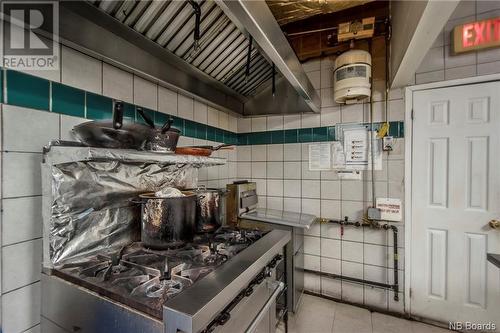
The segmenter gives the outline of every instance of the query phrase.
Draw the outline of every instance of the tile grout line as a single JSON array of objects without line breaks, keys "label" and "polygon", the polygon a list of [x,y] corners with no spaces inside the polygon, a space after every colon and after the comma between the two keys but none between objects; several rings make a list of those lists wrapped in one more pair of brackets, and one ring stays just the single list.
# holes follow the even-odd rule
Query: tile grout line
[{"label": "tile grout line", "polygon": [[40,321],[38,323],[33,325],[34,326],[29,327],[26,329],[20,332],[23,333],[28,332],[30,330],[40,325],[41,324]]},{"label": "tile grout line", "polygon": [[11,243],[4,245],[2,243],[2,248],[5,248],[17,245],[38,240],[43,240],[43,236],[39,237],[37,237],[30,239],[25,240],[12,243]]},{"label": "tile grout line", "polygon": [[25,285],[18,287],[15,288],[5,292],[4,294],[2,291],[1,297],[5,297],[4,296],[16,291],[18,291],[24,288],[35,285],[35,284],[40,282],[42,280],[38,280],[34,281]]}]

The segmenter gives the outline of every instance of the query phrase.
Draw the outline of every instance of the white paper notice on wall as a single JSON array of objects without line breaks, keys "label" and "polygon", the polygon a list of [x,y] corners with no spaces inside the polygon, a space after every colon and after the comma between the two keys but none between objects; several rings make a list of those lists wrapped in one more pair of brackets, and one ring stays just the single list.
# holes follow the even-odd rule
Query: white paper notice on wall
[{"label": "white paper notice on wall", "polygon": [[345,155],[346,165],[367,165],[369,156],[369,131],[365,128],[361,128],[355,129],[344,130],[344,151]]},{"label": "white paper notice on wall", "polygon": [[[377,132],[375,131],[371,132],[365,127],[361,128],[344,130],[343,144],[345,159],[345,169],[350,170],[371,170],[372,167],[371,154],[372,156],[371,145],[373,141],[373,153],[374,159],[373,166],[374,170],[382,170],[382,157],[381,140],[377,139]],[[370,141],[370,132],[372,137]]]},{"label": "white paper notice on wall", "polygon": [[376,198],[376,208],[380,209],[381,213],[381,220],[394,221],[401,221],[402,217],[402,205],[400,199],[390,198]]},{"label": "white paper notice on wall", "polygon": [[337,173],[339,179],[346,180],[360,180],[362,179],[361,175],[361,171],[353,170],[338,170]]},{"label": "white paper notice on wall", "polygon": [[313,144],[309,145],[309,170],[312,171],[331,170],[331,144],[327,143],[323,143],[321,144]]},{"label": "white paper notice on wall", "polygon": [[332,144],[332,169],[345,169],[346,164],[345,161],[345,156],[343,147],[342,142],[338,141],[334,141]]}]

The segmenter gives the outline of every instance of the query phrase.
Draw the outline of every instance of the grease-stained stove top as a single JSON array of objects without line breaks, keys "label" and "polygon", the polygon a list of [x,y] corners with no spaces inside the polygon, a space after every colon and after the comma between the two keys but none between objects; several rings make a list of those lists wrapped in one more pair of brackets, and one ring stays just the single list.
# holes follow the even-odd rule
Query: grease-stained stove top
[{"label": "grease-stained stove top", "polygon": [[73,283],[77,284],[160,319],[162,318],[162,306],[165,301],[174,297],[259,239],[265,234],[261,231],[229,228],[221,228],[213,234],[197,236],[194,242],[181,248],[164,250],[159,251],[146,248],[140,243],[133,243],[115,252],[106,252],[91,256],[77,262],[66,264],[54,270],[54,274]]}]

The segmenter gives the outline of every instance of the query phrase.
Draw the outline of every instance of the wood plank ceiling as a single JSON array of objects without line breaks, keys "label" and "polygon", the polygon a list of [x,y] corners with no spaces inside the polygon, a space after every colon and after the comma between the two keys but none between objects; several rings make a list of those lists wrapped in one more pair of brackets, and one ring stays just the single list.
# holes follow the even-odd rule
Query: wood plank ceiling
[{"label": "wood plank ceiling", "polygon": [[382,35],[386,33],[387,26],[385,22],[389,17],[389,1],[373,1],[313,0],[309,1],[305,0],[294,1],[290,0],[267,0],[268,5],[288,39],[300,61],[305,61],[312,58],[336,54],[349,48],[348,43],[338,43],[336,35],[338,24],[367,17],[376,16],[375,35]]}]

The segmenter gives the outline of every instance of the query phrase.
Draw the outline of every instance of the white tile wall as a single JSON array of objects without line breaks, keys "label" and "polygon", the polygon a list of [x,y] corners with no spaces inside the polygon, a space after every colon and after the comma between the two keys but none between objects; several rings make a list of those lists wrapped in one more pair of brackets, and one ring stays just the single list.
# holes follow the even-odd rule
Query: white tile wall
[{"label": "white tile wall", "polygon": [[102,62],[94,58],[90,57],[70,48],[64,46],[62,47],[61,70],[62,83],[96,93],[102,93]]},{"label": "white tile wall", "polygon": [[[193,120],[194,118],[194,102],[193,98],[178,94],[178,113],[179,117],[181,117],[185,119]],[[217,122],[217,127],[218,125],[218,120]]]},{"label": "white tile wall", "polygon": [[12,244],[22,242],[41,237],[42,235],[42,203],[41,196],[34,197],[26,197],[6,199],[2,200],[3,213],[2,218],[2,246],[6,246]]},{"label": "white tile wall", "polygon": [[40,279],[42,252],[42,239],[35,239],[37,240],[28,241],[2,247],[2,266],[3,264],[2,289],[3,293],[7,293],[11,291],[38,281]]},{"label": "white tile wall", "polygon": [[40,166],[42,158],[42,153],[29,153],[3,152],[2,157],[3,176],[4,175],[2,186],[3,190],[3,198],[8,198],[41,195],[41,177]]},{"label": "white tile wall", "polygon": [[41,153],[43,145],[48,144],[50,140],[59,137],[59,115],[46,112],[7,105],[3,106],[3,119],[4,123],[3,134],[3,149],[7,151]]},{"label": "white tile wall", "polygon": [[171,90],[161,86],[158,86],[158,111],[164,113],[171,115],[178,115],[178,93]]},{"label": "white tile wall", "polygon": [[103,86],[103,95],[124,101],[129,103],[133,103],[134,79],[132,74],[128,72],[103,62],[102,74],[103,80],[102,84]]},{"label": "white tile wall", "polygon": [[76,117],[64,115],[60,115],[60,136],[61,140],[76,141],[77,141],[77,139],[72,130],[74,126],[75,126],[82,123],[87,121],[87,119]]},{"label": "white tile wall", "polygon": [[29,285],[23,288],[18,289],[2,295],[2,331],[8,333],[23,332],[34,326],[40,322],[41,297],[40,296],[40,281]]},{"label": "white tile wall", "polygon": [[[335,171],[309,171],[308,157],[309,143],[248,146],[238,148],[238,177],[244,178],[250,174],[257,185],[260,195],[261,207],[274,208],[282,207],[286,210],[314,214],[325,218],[340,219],[346,216],[353,220],[361,220],[371,200],[371,172],[362,172],[362,181],[339,180]],[[304,248],[306,268],[364,279],[364,267],[374,267],[388,276],[392,264],[391,255],[392,234],[388,231],[345,227],[342,236],[340,227],[335,224],[316,224],[306,232]],[[238,119],[238,131],[243,132],[332,126],[341,122],[364,122],[369,120],[369,108],[362,104],[343,106],[336,105],[333,101],[331,84],[332,58],[310,61],[304,67],[320,92],[322,100],[322,108],[320,114],[310,114],[260,117]],[[305,274],[306,289],[346,300],[389,309],[389,294],[386,290],[373,288],[309,274]],[[385,155],[383,161],[383,170],[375,172],[376,196],[396,195],[401,199],[403,194],[404,150],[404,139],[396,139],[395,150],[389,155]],[[384,95],[380,92],[374,107],[375,121],[404,121],[404,103],[400,92],[392,89],[386,118]],[[372,247],[380,251],[368,254]],[[264,171],[262,163],[267,160],[267,166]],[[384,257],[377,257],[381,250]],[[381,80],[382,91],[385,84]],[[400,247],[404,246],[401,237]],[[404,234],[402,227],[400,235]]]},{"label": "white tile wall", "polygon": [[451,54],[452,46],[451,36],[453,28],[457,25],[483,18],[496,17],[500,15],[500,9],[497,1],[482,1],[462,0],[453,13],[442,32],[438,37],[432,48],[428,52],[415,74],[415,80],[416,84],[463,78],[479,75],[491,74],[500,72],[498,64],[500,60],[500,50],[496,49],[473,52],[457,55]]},{"label": "white tile wall", "polygon": [[158,89],[156,84],[142,78],[138,76],[134,75],[133,78],[133,94],[134,104],[147,108],[154,110],[157,110],[157,105],[158,99],[157,92],[158,94]]},{"label": "white tile wall", "polygon": [[198,101],[194,101],[194,113],[193,120],[200,123],[205,124],[207,124],[208,116],[208,109],[207,105],[203,103]]}]

